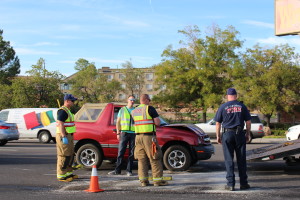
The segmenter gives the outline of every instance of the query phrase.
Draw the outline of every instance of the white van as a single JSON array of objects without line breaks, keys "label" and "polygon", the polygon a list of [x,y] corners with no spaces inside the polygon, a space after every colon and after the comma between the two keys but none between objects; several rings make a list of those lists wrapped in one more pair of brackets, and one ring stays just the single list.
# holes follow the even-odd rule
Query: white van
[{"label": "white van", "polygon": [[55,141],[56,129],[56,124],[57,114],[58,108],[13,108],[11,109],[5,109],[0,111],[0,119],[9,123],[16,123],[20,134],[20,138],[38,138],[41,143],[48,143],[52,140]]}]

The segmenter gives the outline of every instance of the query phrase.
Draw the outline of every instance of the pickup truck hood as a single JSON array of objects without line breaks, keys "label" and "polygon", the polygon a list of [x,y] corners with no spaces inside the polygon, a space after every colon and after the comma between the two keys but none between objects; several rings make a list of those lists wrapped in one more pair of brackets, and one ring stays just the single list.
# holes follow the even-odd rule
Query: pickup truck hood
[{"label": "pickup truck hood", "polygon": [[193,124],[167,124],[169,125],[164,125],[164,127],[175,127],[173,128],[185,127],[191,130],[196,133],[196,134],[200,136],[204,136],[206,135],[200,128]]}]

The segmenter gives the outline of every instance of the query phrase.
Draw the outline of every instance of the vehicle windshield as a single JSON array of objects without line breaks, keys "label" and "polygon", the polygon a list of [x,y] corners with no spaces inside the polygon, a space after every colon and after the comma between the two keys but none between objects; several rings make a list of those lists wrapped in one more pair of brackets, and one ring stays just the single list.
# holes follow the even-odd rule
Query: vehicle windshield
[{"label": "vehicle windshield", "polygon": [[160,116],[159,115],[160,121],[160,126],[164,126],[169,124],[169,122],[167,122],[167,120],[163,118]]},{"label": "vehicle windshield", "polygon": [[258,116],[251,116],[251,123],[261,123],[261,122]]},{"label": "vehicle windshield", "polygon": [[208,125],[216,125],[216,121],[215,123],[214,119],[212,119],[206,123],[210,124]]}]

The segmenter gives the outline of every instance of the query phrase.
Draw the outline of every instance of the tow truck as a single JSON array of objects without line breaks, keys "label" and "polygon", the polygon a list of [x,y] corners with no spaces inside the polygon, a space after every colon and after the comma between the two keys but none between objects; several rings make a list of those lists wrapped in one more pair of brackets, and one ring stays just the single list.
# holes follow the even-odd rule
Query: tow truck
[{"label": "tow truck", "polygon": [[284,161],[285,159],[286,164],[290,166],[299,165],[300,163],[300,159],[295,157],[297,156],[295,155],[300,154],[300,139],[297,140],[295,140],[283,142],[278,144],[270,145],[263,147],[255,149],[249,150],[246,153],[246,160],[251,161],[269,161],[271,160],[283,158]]}]

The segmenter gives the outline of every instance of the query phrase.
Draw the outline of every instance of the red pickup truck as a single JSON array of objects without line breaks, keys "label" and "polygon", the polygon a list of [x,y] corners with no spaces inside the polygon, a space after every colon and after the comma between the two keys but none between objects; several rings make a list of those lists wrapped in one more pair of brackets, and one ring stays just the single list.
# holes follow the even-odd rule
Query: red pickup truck
[{"label": "red pickup truck", "polygon": [[[114,160],[117,158],[118,150],[118,142],[115,131],[117,115],[120,108],[124,106],[124,104],[118,103],[95,104],[89,103],[84,105],[75,115],[76,133],[74,134],[76,158],[78,163],[84,165],[85,168],[91,168],[94,164],[99,168],[103,160]],[[167,124],[162,118],[160,127],[157,127],[157,138],[163,152],[163,162],[165,167],[170,170],[177,171],[187,170],[190,166],[194,164],[199,160],[208,160],[214,152],[214,147],[211,143],[210,138],[198,127],[192,124]]]}]

